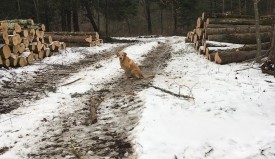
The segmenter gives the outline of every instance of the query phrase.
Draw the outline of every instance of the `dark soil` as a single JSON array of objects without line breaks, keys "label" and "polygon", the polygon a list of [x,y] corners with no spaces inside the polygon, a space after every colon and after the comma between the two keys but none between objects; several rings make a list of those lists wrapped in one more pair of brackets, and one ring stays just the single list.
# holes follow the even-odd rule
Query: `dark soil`
[{"label": "dark soil", "polygon": [[[82,101],[82,105],[78,106],[78,110],[70,114],[62,114],[50,122],[44,125],[49,128],[45,134],[44,138],[36,144],[36,148],[31,151],[28,158],[96,158],[94,159],[109,158],[119,159],[124,158],[133,158],[134,154],[131,139],[129,136],[137,124],[143,109],[143,102],[137,95],[137,93],[143,90],[145,85],[152,81],[149,79],[136,80],[132,79],[127,79],[124,77],[119,77],[106,85],[104,89],[77,97],[75,100]],[[166,62],[170,57],[170,46],[163,43],[146,56],[141,68],[145,76],[148,75],[155,75],[166,66]]]}]

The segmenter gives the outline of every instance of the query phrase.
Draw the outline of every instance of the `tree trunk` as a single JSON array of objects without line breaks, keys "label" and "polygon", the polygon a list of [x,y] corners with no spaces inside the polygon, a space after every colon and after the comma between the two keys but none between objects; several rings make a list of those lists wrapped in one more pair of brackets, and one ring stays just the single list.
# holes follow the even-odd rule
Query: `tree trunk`
[{"label": "tree trunk", "polygon": [[4,59],[8,59],[10,57],[11,53],[11,51],[8,45],[6,45],[0,44],[0,58]]},{"label": "tree trunk", "polygon": [[109,19],[108,15],[109,17],[108,12],[109,8],[108,4],[108,0],[105,0],[105,6],[106,4],[105,9],[105,33],[107,37],[108,35],[108,30]]},{"label": "tree trunk", "polygon": [[66,13],[64,8],[61,8],[61,29],[62,31],[66,31],[67,29],[66,30],[67,26],[67,19],[66,21],[67,16],[66,18]]},{"label": "tree trunk", "polygon": [[20,0],[17,0],[17,4],[19,16],[21,17],[23,15],[21,13]]},{"label": "tree trunk", "polygon": [[[256,34],[254,33],[245,33],[243,34],[222,34],[212,35],[208,35],[208,40],[213,41],[224,42],[240,44],[256,44],[257,42],[256,38]],[[264,33],[260,33],[260,37],[262,38],[262,42],[269,42],[270,40],[271,34],[270,32],[266,32]]]},{"label": "tree trunk", "polygon": [[129,19],[127,17],[126,21],[129,35],[131,35],[131,28]]},{"label": "tree trunk", "polygon": [[[208,27],[208,24],[222,24],[239,25],[255,25],[255,19],[249,18],[208,18],[206,22],[206,26]],[[264,25],[270,25],[272,24],[272,20],[270,19],[261,19],[259,22],[259,24]]]},{"label": "tree trunk", "polygon": [[16,67],[18,63],[18,56],[17,55],[12,53],[9,59],[10,61],[10,66],[12,67]]},{"label": "tree trunk", "polygon": [[80,30],[79,27],[78,12],[78,2],[75,0],[73,2],[74,6],[73,4],[73,27],[75,32],[79,31]]},{"label": "tree trunk", "polygon": [[[240,51],[229,50],[225,51],[220,51],[215,53],[215,62],[218,64],[226,64],[236,62],[240,62],[255,58],[257,53],[257,51],[256,50],[250,51]],[[262,50],[263,55],[266,51],[267,50]]]},{"label": "tree trunk", "polygon": [[163,35],[163,9],[164,8],[160,7],[160,17],[161,31],[161,35]]},{"label": "tree trunk", "polygon": [[72,26],[71,22],[71,18],[72,20],[71,15],[71,10],[67,10],[66,12],[67,24],[67,31],[70,31],[68,32],[72,31],[71,28],[71,24]]},{"label": "tree trunk", "polygon": [[[249,45],[245,45],[242,47],[238,48],[240,52],[241,51],[248,51],[257,50],[257,44],[251,44]],[[261,43],[261,49],[268,50],[270,48],[271,44],[270,42],[264,42],[266,43]]]},{"label": "tree trunk", "polygon": [[33,0],[34,8],[35,10],[37,23],[39,23],[40,22],[39,17],[38,3],[38,1],[34,0]]},{"label": "tree trunk", "polygon": [[78,36],[62,35],[50,35],[52,36],[52,40],[55,41],[61,41],[67,43],[83,43],[88,44],[85,39],[88,37],[86,36]]},{"label": "tree trunk", "polygon": [[99,39],[99,35],[98,32],[45,32],[45,35],[57,35],[72,36],[89,36],[89,35],[93,36],[93,39]]},{"label": "tree trunk", "polygon": [[261,50],[261,38],[259,26],[260,22],[259,19],[258,4],[259,0],[254,0],[254,5],[255,19],[256,35],[257,49],[256,62],[260,63],[258,62],[260,62]]},{"label": "tree trunk", "polygon": [[94,31],[99,32],[98,26],[96,24],[95,20],[94,20],[92,11],[90,7],[89,1],[86,0],[82,1],[84,2],[84,5],[86,9],[87,13],[86,15],[87,17],[90,21],[93,27]]},{"label": "tree trunk", "polygon": [[177,35],[177,13],[176,4],[175,3],[177,2],[173,1],[172,4],[173,2],[172,7],[173,14],[174,24],[174,35]]},{"label": "tree trunk", "polygon": [[150,4],[150,0],[142,0],[143,4],[145,8],[145,13],[147,24],[147,28],[148,34],[152,34],[152,28],[151,17]]},{"label": "tree trunk", "polygon": [[[206,35],[223,34],[228,34],[245,33],[255,33],[256,31],[256,27],[254,26],[235,26],[237,27],[231,26],[233,27],[219,28],[207,28],[205,29],[206,37],[208,36]],[[272,30],[272,26],[259,26],[260,32],[271,32]]]}]

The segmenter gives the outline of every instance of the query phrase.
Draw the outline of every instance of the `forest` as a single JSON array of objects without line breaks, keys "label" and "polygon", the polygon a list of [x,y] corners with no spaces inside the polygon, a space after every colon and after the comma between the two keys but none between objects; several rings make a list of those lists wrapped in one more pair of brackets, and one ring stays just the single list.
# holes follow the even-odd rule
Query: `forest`
[{"label": "forest", "polygon": [[[193,28],[198,17],[202,12],[217,13],[224,13],[246,15],[254,15],[253,0],[57,0],[1,0],[0,5],[0,20],[13,19],[23,19],[30,18],[34,19],[35,23],[44,23],[47,31],[96,31],[103,35],[112,36],[130,36],[151,34],[162,35],[186,35],[187,31]],[[273,14],[274,0],[260,0],[258,5],[260,16]]]}]

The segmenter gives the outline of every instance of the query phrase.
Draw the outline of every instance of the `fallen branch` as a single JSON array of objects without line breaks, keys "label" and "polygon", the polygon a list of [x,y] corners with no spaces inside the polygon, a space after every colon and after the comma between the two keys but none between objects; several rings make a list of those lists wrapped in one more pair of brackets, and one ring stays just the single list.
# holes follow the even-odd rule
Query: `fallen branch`
[{"label": "fallen branch", "polygon": [[152,87],[161,91],[169,94],[174,96],[183,98],[188,99],[194,99],[194,97],[187,95],[185,95],[177,94],[168,90],[155,86],[149,83],[150,84],[140,84],[143,86],[148,87]]},{"label": "fallen branch", "polygon": [[66,86],[76,82],[82,79],[80,78],[77,79],[71,82],[61,85],[62,86]]}]

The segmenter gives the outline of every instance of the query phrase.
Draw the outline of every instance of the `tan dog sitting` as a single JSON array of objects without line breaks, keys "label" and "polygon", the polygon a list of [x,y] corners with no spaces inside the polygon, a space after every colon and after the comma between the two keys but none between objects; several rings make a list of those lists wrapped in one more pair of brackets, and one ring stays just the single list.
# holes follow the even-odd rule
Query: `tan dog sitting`
[{"label": "tan dog sitting", "polygon": [[125,73],[128,79],[129,78],[134,78],[139,79],[144,78],[144,77],[140,69],[137,64],[126,55],[128,54],[122,51],[118,51],[120,52],[117,52],[117,57],[119,57],[121,68],[124,69]]}]

